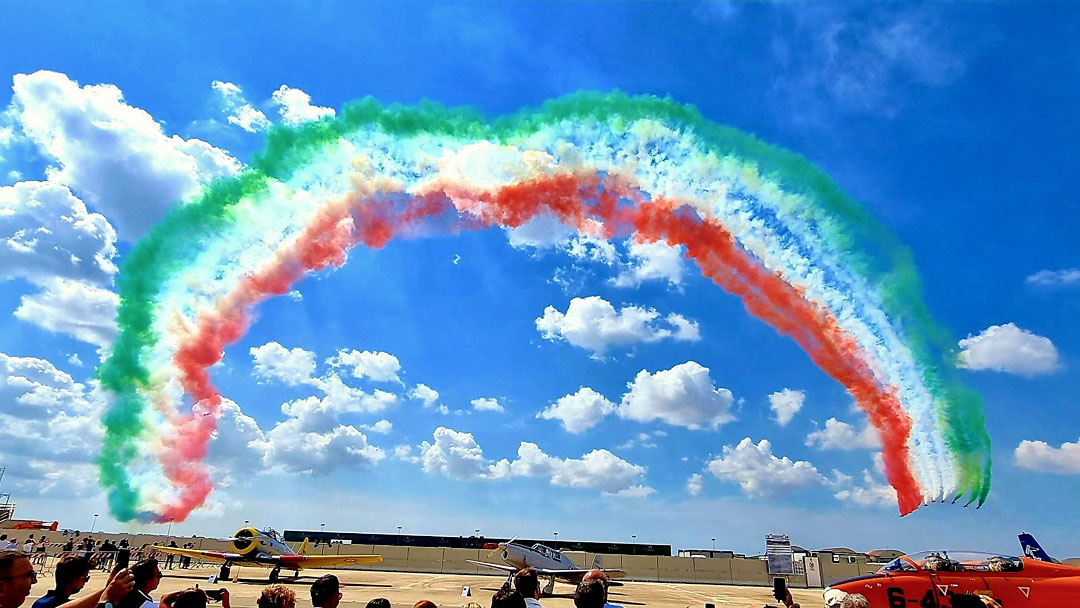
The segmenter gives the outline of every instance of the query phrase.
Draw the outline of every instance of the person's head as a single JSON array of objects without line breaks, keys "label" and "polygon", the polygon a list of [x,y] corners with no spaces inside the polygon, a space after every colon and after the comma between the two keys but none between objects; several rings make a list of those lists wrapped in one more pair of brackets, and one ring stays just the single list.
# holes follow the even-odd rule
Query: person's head
[{"label": "person's head", "polygon": [[28,557],[19,550],[5,550],[0,552],[0,608],[18,608],[24,602],[37,578],[36,573]]},{"label": "person's head", "polygon": [[436,604],[429,600],[420,600],[414,604],[413,608],[438,608]]},{"label": "person's head", "polygon": [[589,579],[587,580],[582,580],[576,588],[574,596],[574,604],[576,608],[602,608],[606,602],[606,589],[602,581],[597,579]]},{"label": "person's head", "polygon": [[501,589],[492,596],[491,604],[491,608],[526,608],[525,598],[517,590],[513,591]]},{"label": "person's head", "polygon": [[68,597],[79,592],[89,580],[90,574],[90,565],[85,558],[70,555],[62,558],[55,567],[55,589],[59,595]]},{"label": "person's head", "polygon": [[539,599],[540,595],[540,586],[537,571],[530,567],[519,570],[514,576],[514,587],[523,597],[528,598]]},{"label": "person's head", "polygon": [[366,608],[391,608],[391,603],[388,599],[384,598],[376,598],[371,600],[366,604]]},{"label": "person's head", "polygon": [[209,601],[204,590],[196,588],[189,588],[180,592],[172,601],[171,608],[206,608]]},{"label": "person's head", "polygon": [[582,580],[600,580],[606,589],[610,586],[610,578],[604,571],[598,568],[595,568],[586,573]]},{"label": "person's head", "polygon": [[317,608],[336,608],[342,597],[339,580],[334,574],[329,574],[317,578],[312,584],[310,590],[312,604]]},{"label": "person's head", "polygon": [[125,548],[129,547],[127,539],[122,539],[120,542],[119,546]]},{"label": "person's head", "polygon": [[283,585],[279,584],[273,584],[264,588],[257,602],[258,608],[295,608],[296,602],[295,593]]},{"label": "person's head", "polygon": [[855,593],[857,594],[850,594],[845,597],[841,603],[841,608],[870,608],[870,603],[864,595]]},{"label": "person's head", "polygon": [[149,594],[158,587],[162,575],[157,560],[153,558],[149,558],[140,561],[130,568],[133,576],[134,589]]}]

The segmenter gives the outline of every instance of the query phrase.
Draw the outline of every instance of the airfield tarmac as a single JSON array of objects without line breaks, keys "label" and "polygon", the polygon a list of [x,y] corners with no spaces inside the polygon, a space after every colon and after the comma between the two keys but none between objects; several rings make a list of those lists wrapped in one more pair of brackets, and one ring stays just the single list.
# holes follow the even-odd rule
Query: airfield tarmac
[{"label": "airfield tarmac", "polygon": [[[420,599],[429,599],[442,608],[466,606],[470,602],[476,602],[485,608],[489,607],[491,597],[505,580],[504,576],[488,576],[341,570],[305,570],[299,580],[283,577],[281,581],[297,593],[297,608],[310,608],[309,586],[314,579],[325,573],[335,573],[344,585],[342,605],[348,608],[363,608],[370,599],[384,597],[390,600],[393,606],[409,608]],[[626,582],[623,586],[610,588],[609,602],[623,606],[703,607],[706,602],[717,606],[760,607],[766,604],[776,605],[771,588],[681,583]],[[239,568],[239,581],[210,585],[205,581],[218,570],[212,569],[165,570],[160,586],[152,595],[157,600],[165,593],[198,585],[202,588],[226,587],[230,594],[231,606],[238,608],[254,608],[260,592],[267,584],[268,569]],[[556,582],[554,597],[545,597],[542,601],[545,608],[573,608],[573,586]],[[792,593],[795,601],[807,608],[823,606],[821,589],[794,589]],[[27,602],[26,606],[53,587],[52,574],[40,578]],[[95,571],[87,588],[103,584],[106,573]],[[461,597],[462,586],[472,587],[472,597]]]}]

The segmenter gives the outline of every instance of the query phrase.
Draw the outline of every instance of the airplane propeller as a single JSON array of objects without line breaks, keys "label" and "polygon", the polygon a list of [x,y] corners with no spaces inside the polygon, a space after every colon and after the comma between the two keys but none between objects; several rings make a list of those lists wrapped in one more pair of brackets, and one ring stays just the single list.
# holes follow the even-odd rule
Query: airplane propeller
[{"label": "airplane propeller", "polygon": [[510,544],[514,542],[520,536],[516,535],[511,539],[503,543],[498,543],[496,547],[487,555],[488,560],[493,557],[498,553],[504,549]]}]

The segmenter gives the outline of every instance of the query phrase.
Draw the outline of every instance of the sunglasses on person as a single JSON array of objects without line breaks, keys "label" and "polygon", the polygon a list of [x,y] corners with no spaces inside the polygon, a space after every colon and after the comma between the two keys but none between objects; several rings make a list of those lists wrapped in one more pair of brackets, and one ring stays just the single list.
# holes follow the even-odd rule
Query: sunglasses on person
[{"label": "sunglasses on person", "polygon": [[29,576],[32,584],[37,582],[37,574],[35,570],[31,570],[23,574],[0,577],[0,580],[13,580],[18,579]]}]

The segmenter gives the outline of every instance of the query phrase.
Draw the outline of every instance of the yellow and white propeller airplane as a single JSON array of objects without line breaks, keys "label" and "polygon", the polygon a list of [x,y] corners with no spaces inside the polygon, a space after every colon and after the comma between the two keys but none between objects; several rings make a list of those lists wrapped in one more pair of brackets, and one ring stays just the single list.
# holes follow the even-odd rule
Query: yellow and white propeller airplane
[{"label": "yellow and white propeller airplane", "polygon": [[152,547],[161,552],[185,556],[222,563],[219,575],[219,579],[228,579],[233,565],[244,566],[272,567],[269,578],[270,582],[276,582],[282,568],[294,570],[297,577],[300,570],[314,568],[331,568],[381,562],[383,558],[379,555],[308,555],[308,541],[306,537],[296,553],[279,538],[277,533],[270,528],[260,531],[252,527],[245,527],[236,532],[233,537],[215,539],[231,542],[233,552],[201,550],[156,545]]}]

